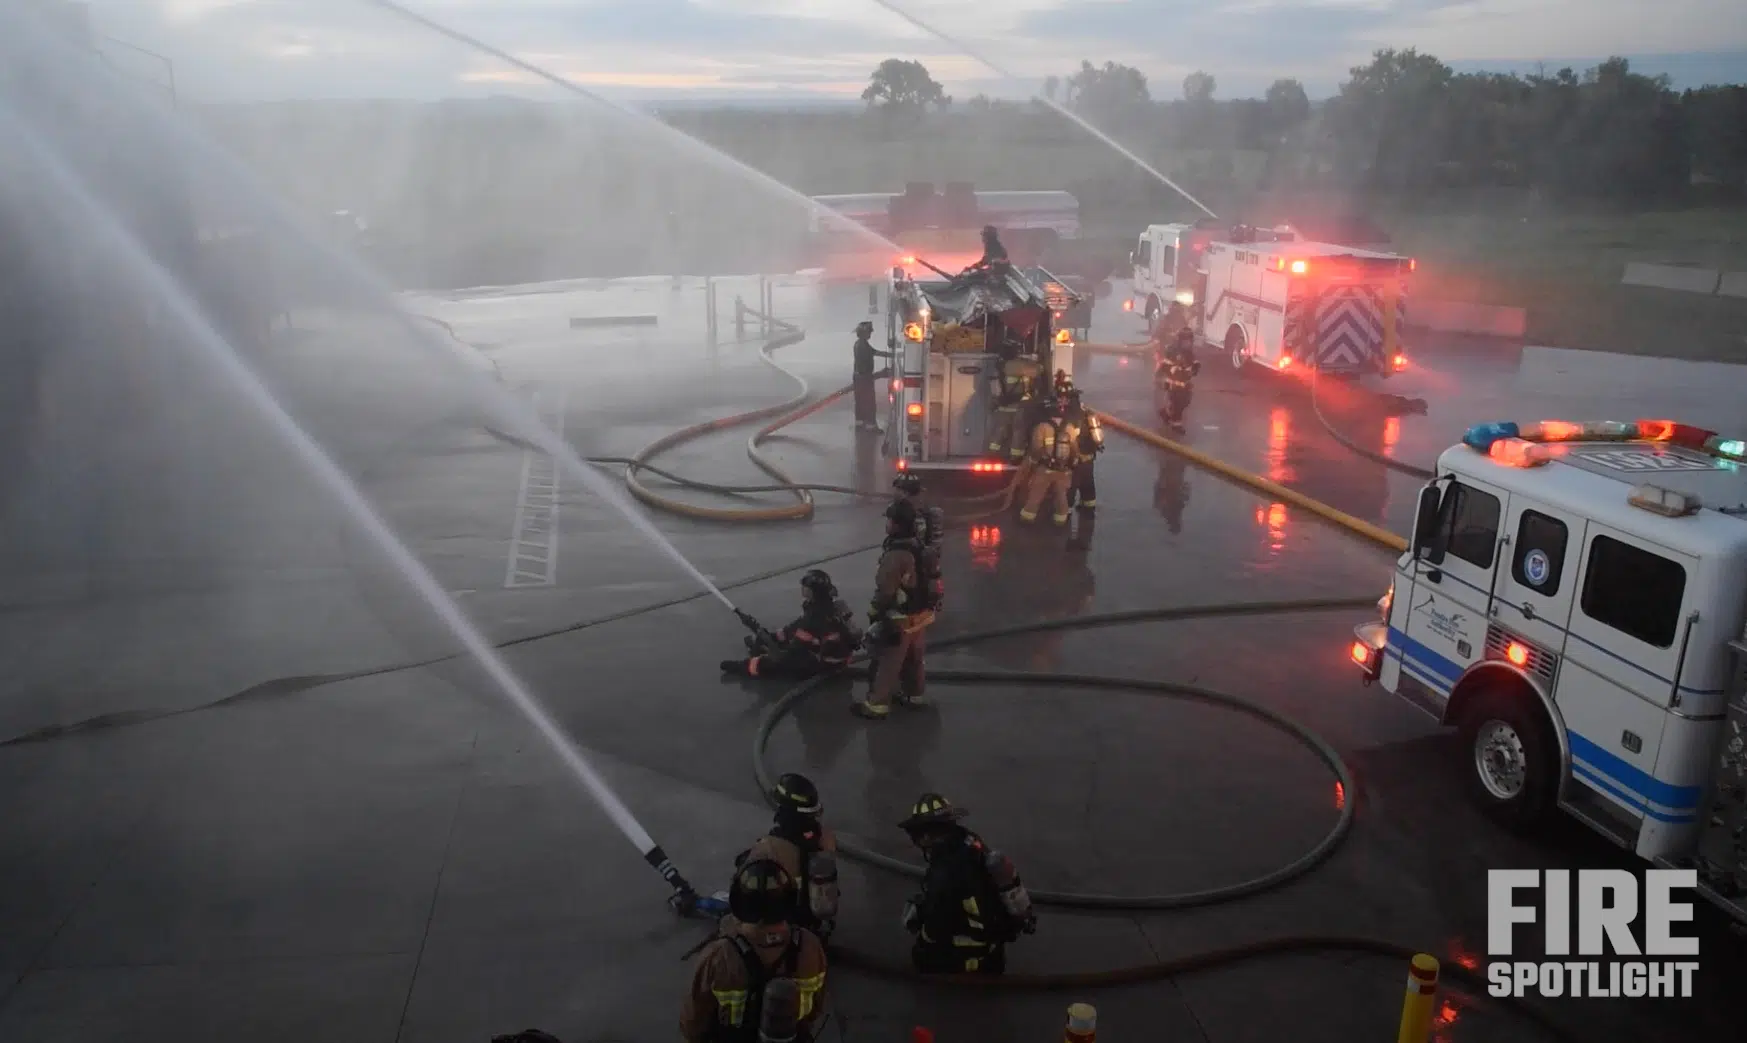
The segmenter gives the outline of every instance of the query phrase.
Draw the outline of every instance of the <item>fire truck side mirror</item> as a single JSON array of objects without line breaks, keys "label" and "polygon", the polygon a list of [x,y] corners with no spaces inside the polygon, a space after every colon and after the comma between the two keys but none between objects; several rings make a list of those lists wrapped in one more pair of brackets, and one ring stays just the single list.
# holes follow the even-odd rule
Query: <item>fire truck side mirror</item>
[{"label": "fire truck side mirror", "polygon": [[1422,488],[1418,501],[1412,548],[1413,555],[1416,559],[1425,558],[1435,565],[1442,560],[1446,540],[1442,538],[1442,523],[1444,500],[1444,491],[1441,485],[1435,482]]}]

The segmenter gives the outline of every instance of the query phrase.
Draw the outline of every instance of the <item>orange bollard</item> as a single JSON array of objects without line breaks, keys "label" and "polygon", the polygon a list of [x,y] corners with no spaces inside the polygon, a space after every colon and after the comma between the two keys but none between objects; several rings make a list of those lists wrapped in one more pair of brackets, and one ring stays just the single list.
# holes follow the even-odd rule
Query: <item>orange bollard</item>
[{"label": "orange bollard", "polygon": [[1064,1043],[1096,1043],[1096,1012],[1094,1007],[1085,1003],[1074,1003],[1067,1010],[1067,1023],[1064,1036]]}]

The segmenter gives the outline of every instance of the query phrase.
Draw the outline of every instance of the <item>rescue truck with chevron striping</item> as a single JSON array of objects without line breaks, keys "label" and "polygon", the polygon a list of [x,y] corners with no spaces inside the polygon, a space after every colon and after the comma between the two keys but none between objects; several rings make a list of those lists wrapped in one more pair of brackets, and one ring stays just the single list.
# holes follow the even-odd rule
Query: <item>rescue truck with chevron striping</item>
[{"label": "rescue truck with chevron striping", "polygon": [[1668,420],[1478,424],[1438,459],[1435,478],[1421,491],[1414,530],[1379,607],[1379,619],[1357,626],[1349,655],[1364,676],[1461,732],[1460,767],[1475,801],[1507,825],[1530,830],[1560,808],[1614,842],[1663,867],[1696,869],[1700,894],[1747,923],[1747,559],[1747,442]]},{"label": "rescue truck with chevron striping", "polygon": [[1133,257],[1133,286],[1124,309],[1144,315],[1150,332],[1168,335],[1187,325],[1202,346],[1221,352],[1238,371],[1255,364],[1276,370],[1309,369],[1339,377],[1387,376],[1407,365],[1402,338],[1408,277],[1416,265],[1412,259],[1392,253],[1303,240],[1290,226],[1260,229],[1241,226],[1221,231],[1215,221],[1152,226],[1140,235]]}]

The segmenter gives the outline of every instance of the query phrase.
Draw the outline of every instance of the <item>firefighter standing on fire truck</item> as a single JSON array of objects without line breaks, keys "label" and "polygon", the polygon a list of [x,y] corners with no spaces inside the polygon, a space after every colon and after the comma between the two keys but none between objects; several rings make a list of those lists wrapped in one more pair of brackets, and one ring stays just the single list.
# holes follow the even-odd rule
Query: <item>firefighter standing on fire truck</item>
[{"label": "firefighter standing on fire truck", "polygon": [[1026,436],[1028,428],[1024,423],[1034,398],[1041,367],[1036,360],[1019,355],[1016,344],[1004,343],[996,367],[993,394],[996,403],[988,447],[989,453],[1008,456],[1012,462],[1019,462],[1026,454]]},{"label": "firefighter standing on fire truck", "polygon": [[1068,491],[1071,483],[1073,469],[1079,458],[1079,430],[1067,417],[1065,403],[1059,398],[1052,398],[1047,404],[1047,416],[1031,431],[1030,456],[1034,466],[1025,503],[1020,513],[1021,521],[1034,522],[1045,499],[1053,497],[1055,525],[1065,525],[1069,518]]}]

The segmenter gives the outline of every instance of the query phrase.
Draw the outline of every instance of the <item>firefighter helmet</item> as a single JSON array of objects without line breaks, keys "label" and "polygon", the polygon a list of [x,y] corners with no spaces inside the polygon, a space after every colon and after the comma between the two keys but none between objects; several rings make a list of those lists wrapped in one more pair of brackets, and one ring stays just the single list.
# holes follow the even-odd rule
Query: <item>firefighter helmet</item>
[{"label": "firefighter helmet", "polygon": [[871,336],[875,329],[874,323],[870,321],[864,320],[857,324],[855,331],[858,335],[867,336]]},{"label": "firefighter helmet", "polygon": [[780,776],[771,794],[780,808],[810,816],[819,816],[822,812],[822,804],[817,787],[809,778],[798,773],[786,773]]},{"label": "firefighter helmet", "polygon": [[928,792],[917,798],[908,817],[899,824],[902,829],[914,833],[938,826],[954,824],[968,813],[966,809],[953,805],[951,801],[938,793]]},{"label": "firefighter helmet", "polygon": [[800,581],[804,598],[809,601],[818,601],[828,603],[837,597],[837,590],[829,574],[819,569],[811,569],[804,574]]},{"label": "firefighter helmet", "polygon": [[768,925],[785,922],[793,910],[796,893],[792,877],[780,864],[768,859],[748,860],[737,868],[729,889],[729,905],[731,914],[742,923]]},{"label": "firefighter helmet", "polygon": [[897,475],[892,482],[892,487],[900,493],[911,496],[919,494],[922,490],[923,484],[921,476],[907,471]]}]

